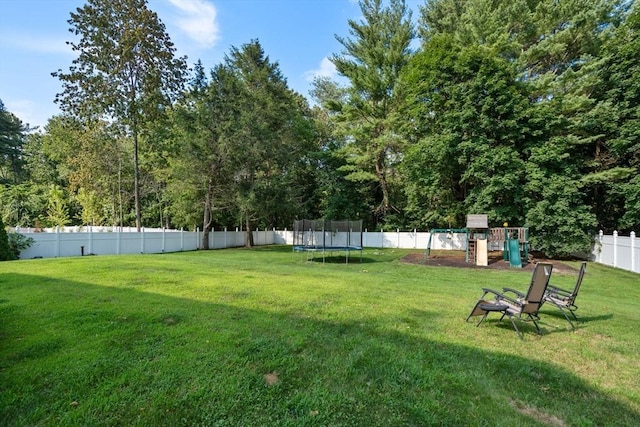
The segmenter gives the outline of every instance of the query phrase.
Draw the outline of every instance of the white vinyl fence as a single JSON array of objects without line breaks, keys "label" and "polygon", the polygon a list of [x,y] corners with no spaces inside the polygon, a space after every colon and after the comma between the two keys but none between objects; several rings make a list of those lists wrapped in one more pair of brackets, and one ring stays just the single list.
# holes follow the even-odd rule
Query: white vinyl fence
[{"label": "white vinyl fence", "polygon": [[[96,231],[91,227],[87,227],[85,231],[62,231],[57,229],[51,232],[35,232],[18,229],[15,231],[35,241],[30,247],[22,251],[20,255],[20,259],[62,257],[88,255],[126,254],[139,253],[157,253],[187,251],[195,250],[201,248],[202,232],[198,231],[192,232],[177,230],[142,230],[141,232],[104,229],[100,228]],[[213,249],[244,246],[245,242],[245,233],[241,231],[212,231],[209,236],[209,247]],[[265,237],[269,243],[273,239],[262,232],[258,232],[253,234],[256,244],[264,244]]]},{"label": "white vinyl fence", "polygon": [[[47,230],[40,232],[28,229],[15,229],[15,231],[33,239],[34,243],[20,254],[20,259],[63,257],[71,256],[143,253],[159,253],[197,250],[201,248],[202,231],[193,232],[177,230],[154,229],[137,232],[133,229],[122,229],[106,227],[85,227]],[[629,236],[605,235],[601,231],[591,256],[593,261],[618,268],[640,273],[640,241],[632,231]],[[363,232],[363,246],[373,248],[387,248],[426,249],[430,233],[415,230],[408,232],[398,231],[393,232],[369,231]],[[246,232],[241,230],[226,230],[211,231],[209,237],[209,248],[214,249],[245,246]],[[293,232],[289,230],[273,230],[253,231],[254,245],[286,244],[293,245]],[[431,245],[432,249],[464,250],[466,246],[466,233],[434,233]]]},{"label": "white vinyl fence", "polygon": [[[140,232],[127,228],[123,229],[107,227],[70,227],[61,229],[32,230],[16,228],[14,231],[33,239],[34,243],[20,254],[20,259],[61,257],[91,255],[176,252],[201,249],[202,232],[198,230],[194,232],[178,230],[152,229],[144,229]],[[402,232],[398,230],[394,232],[363,232],[363,246],[375,248],[403,248],[426,249],[429,238],[429,232]],[[214,249],[245,246],[246,232],[241,230],[230,231],[226,230],[211,231],[209,235],[209,248]],[[254,245],[293,244],[293,231],[286,230],[259,230],[253,232]],[[464,250],[466,246],[465,233],[435,233],[431,243],[432,249],[451,249]]]},{"label": "white vinyl fence", "polygon": [[593,252],[593,258],[596,262],[638,273],[640,273],[640,239],[637,239],[635,232],[631,232],[629,236],[619,236],[617,231],[613,231],[613,235],[605,235],[600,230]]}]

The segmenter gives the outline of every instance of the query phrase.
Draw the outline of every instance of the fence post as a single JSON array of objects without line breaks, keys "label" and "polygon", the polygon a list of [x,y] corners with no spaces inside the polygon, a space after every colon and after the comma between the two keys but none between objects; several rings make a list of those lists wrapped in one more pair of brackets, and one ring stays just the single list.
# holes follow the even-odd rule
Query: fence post
[{"label": "fence post", "polygon": [[614,231],[613,234],[613,266],[616,267],[617,267],[617,258],[618,246],[617,248],[618,242],[617,244],[618,236],[618,231]]},{"label": "fence post", "polygon": [[59,226],[56,226],[55,230],[56,236],[56,242],[55,257],[59,257],[60,255],[60,235]]},{"label": "fence post", "polygon": [[414,228],[413,233],[414,231],[414,249],[417,249],[417,229]]},{"label": "fence post", "polygon": [[90,224],[88,227],[89,231],[88,229],[88,253],[89,255],[93,253],[92,243],[93,239],[93,232],[92,227]]},{"label": "fence post", "polygon": [[162,227],[162,253],[166,252],[165,251],[166,240],[165,231],[165,227]]},{"label": "fence post", "polygon": [[630,236],[631,256],[631,271],[636,272],[635,257],[635,241],[636,235],[634,231],[631,231]]},{"label": "fence post", "polygon": [[144,249],[145,245],[144,244],[144,228],[141,228],[140,236],[141,238],[141,244],[140,253],[143,254],[144,254]]},{"label": "fence post", "polygon": [[381,248],[384,248],[384,231],[381,227]]},{"label": "fence post", "polygon": [[599,233],[599,241],[600,245],[599,246],[598,259],[598,263],[602,263],[602,255],[604,251],[603,250],[603,244],[602,244],[604,236],[603,230],[600,230]]}]

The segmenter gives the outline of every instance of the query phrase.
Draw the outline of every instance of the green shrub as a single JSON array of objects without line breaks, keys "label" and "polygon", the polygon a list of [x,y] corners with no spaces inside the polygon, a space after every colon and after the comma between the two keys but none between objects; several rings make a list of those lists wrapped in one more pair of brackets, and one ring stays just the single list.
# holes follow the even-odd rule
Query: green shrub
[{"label": "green shrub", "polygon": [[21,234],[13,232],[7,233],[10,255],[13,257],[9,259],[18,259],[21,252],[31,246],[34,242],[34,240]]},{"label": "green shrub", "polygon": [[0,216],[0,261],[11,260],[11,252],[9,244],[8,236],[6,231],[4,223]]},{"label": "green shrub", "polygon": [[7,233],[6,229],[1,217],[0,218],[0,261],[14,260],[18,259],[21,251],[29,247],[33,244],[34,240],[18,233],[13,232]]}]

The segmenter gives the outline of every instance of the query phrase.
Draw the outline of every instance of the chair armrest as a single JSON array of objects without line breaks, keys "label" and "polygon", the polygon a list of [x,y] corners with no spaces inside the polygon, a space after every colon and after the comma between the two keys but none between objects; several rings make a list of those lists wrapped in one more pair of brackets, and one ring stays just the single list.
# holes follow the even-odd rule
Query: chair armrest
[{"label": "chair armrest", "polygon": [[488,288],[482,288],[483,292],[484,292],[483,296],[483,298],[486,294],[491,293],[497,296],[502,296],[502,293],[498,291]]},{"label": "chair armrest", "polygon": [[500,292],[493,290],[489,288],[482,288],[484,292],[483,297],[488,293],[491,293],[495,295],[497,301],[502,300],[506,300],[514,304],[519,304],[520,306],[521,302],[515,299],[509,297]]},{"label": "chair armrest", "polygon": [[519,291],[512,288],[507,287],[503,287],[503,292],[511,292],[515,294],[520,298],[522,298],[526,295],[525,294]]},{"label": "chair armrest", "polygon": [[549,285],[547,289],[547,293],[563,295],[564,296],[569,296],[572,294],[571,291],[566,290],[552,285]]}]

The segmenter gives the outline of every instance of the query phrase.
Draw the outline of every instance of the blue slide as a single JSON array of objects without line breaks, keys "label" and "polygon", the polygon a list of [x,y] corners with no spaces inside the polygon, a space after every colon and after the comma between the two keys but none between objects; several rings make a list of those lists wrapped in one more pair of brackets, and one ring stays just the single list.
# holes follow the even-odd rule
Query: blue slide
[{"label": "blue slide", "polygon": [[520,244],[518,239],[509,239],[508,243],[509,253],[509,261],[510,267],[522,268],[522,262],[520,254]]}]

